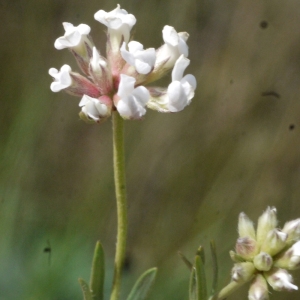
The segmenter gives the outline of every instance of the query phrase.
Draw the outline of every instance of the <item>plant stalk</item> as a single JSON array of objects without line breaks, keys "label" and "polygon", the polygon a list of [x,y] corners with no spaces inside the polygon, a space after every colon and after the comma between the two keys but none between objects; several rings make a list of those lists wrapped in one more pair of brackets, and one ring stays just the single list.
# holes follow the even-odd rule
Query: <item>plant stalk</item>
[{"label": "plant stalk", "polygon": [[114,273],[113,282],[110,300],[118,300],[120,294],[121,282],[122,270],[125,257],[126,250],[127,228],[128,221],[127,220],[127,212],[126,189],[125,171],[124,152],[124,121],[121,117],[117,111],[114,111],[112,116],[113,128],[113,150],[114,172],[115,189],[117,206],[117,218],[118,222],[117,229],[117,236],[116,249],[114,269]]}]

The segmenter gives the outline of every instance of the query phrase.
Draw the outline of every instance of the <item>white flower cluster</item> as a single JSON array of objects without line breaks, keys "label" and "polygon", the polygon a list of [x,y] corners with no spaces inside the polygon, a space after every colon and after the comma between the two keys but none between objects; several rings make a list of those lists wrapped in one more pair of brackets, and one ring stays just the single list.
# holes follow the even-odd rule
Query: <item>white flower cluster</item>
[{"label": "white flower cluster", "polygon": [[[60,71],[52,67],[49,71],[54,80],[51,85],[51,91],[56,92],[63,90],[71,94],[82,98],[79,104],[81,108],[80,117],[86,121],[99,123],[108,117],[115,108],[124,119],[140,119],[146,112],[146,107],[163,112],[177,112],[182,110],[191,102],[196,86],[196,78],[192,75],[182,75],[190,62],[188,58],[188,47],[186,43],[189,35],[185,32],[177,33],[173,27],[165,26],[162,31],[164,43],[161,47],[155,50],[154,48],[144,49],[143,45],[136,41],[130,41],[130,32],[136,21],[135,17],[119,6],[109,13],[101,10],[94,14],[95,19],[107,27],[107,58],[101,56],[89,35],[91,28],[83,23],[76,27],[69,23],[63,23],[65,34],[56,40],[54,45],[57,50],[68,48],[72,53],[85,76],[72,71],[70,66],[66,65],[62,66]],[[167,88],[153,87],[145,87],[144,85],[154,81],[165,75],[172,67],[172,81]]]},{"label": "white flower cluster", "polygon": [[297,286],[293,284],[293,279],[288,271],[300,268],[300,219],[287,222],[281,230],[277,228],[278,224],[275,207],[268,207],[258,220],[257,230],[255,231],[253,223],[244,213],[240,213],[238,227],[239,237],[236,243],[235,252],[231,250],[230,255],[235,264],[232,270],[232,281],[230,285],[232,289],[249,281],[251,281],[248,297],[249,300],[264,300],[269,299],[268,284],[276,291],[289,291],[298,290]]}]

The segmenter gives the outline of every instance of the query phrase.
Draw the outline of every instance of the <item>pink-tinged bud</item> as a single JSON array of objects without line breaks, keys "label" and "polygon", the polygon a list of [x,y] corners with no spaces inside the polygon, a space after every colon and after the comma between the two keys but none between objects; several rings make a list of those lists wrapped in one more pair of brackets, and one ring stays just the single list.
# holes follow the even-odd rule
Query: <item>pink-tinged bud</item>
[{"label": "pink-tinged bud", "polygon": [[256,236],[254,227],[253,223],[244,212],[240,213],[238,223],[238,232],[240,237],[249,237],[253,239],[256,239]]},{"label": "pink-tinged bud", "polygon": [[242,238],[238,238],[236,244],[235,249],[237,254],[242,257],[246,260],[250,260],[251,259],[257,254],[259,250],[257,246],[257,244],[255,240],[249,237],[244,237]]},{"label": "pink-tinged bud", "polygon": [[253,263],[249,262],[243,262],[241,263],[236,263],[233,268],[231,273],[231,277],[233,281],[241,283],[244,283],[252,279],[254,275],[255,269]]},{"label": "pink-tinged bud", "polygon": [[300,240],[300,218],[298,218],[298,219],[290,221],[286,223],[285,224],[282,230],[284,232],[288,234],[287,244],[290,245]]},{"label": "pink-tinged bud", "polygon": [[289,291],[298,290],[298,288],[296,285],[292,284],[293,280],[292,276],[286,271],[287,270],[274,268],[270,271],[264,273],[267,280],[274,290],[279,291]]},{"label": "pink-tinged bud", "polygon": [[100,55],[95,47],[93,49],[93,55],[90,61],[89,72],[93,80],[99,89],[100,93],[103,95],[109,94],[112,90],[113,86],[112,79],[112,75],[107,63],[106,59]]},{"label": "pink-tinged bud", "polygon": [[271,268],[273,263],[273,259],[272,258],[268,253],[262,252],[260,253],[254,257],[253,262],[256,269],[262,271],[269,271]]},{"label": "pink-tinged bud", "polygon": [[268,233],[272,230],[276,228],[277,224],[276,208],[274,207],[268,207],[266,211],[259,217],[258,221],[257,230],[257,234],[256,234],[258,245],[262,245],[262,244],[266,238]]},{"label": "pink-tinged bud", "polygon": [[264,252],[265,252],[273,256],[277,254],[286,246],[287,234],[278,230],[279,229],[274,229],[270,231],[269,231],[263,243],[262,242],[261,251]]},{"label": "pink-tinged bud", "polygon": [[289,270],[294,270],[299,268],[300,266],[300,241],[299,241],[293,245],[293,246],[283,253],[277,258],[274,264],[275,267],[277,267]]},{"label": "pink-tinged bud", "polygon": [[269,295],[267,283],[265,279],[261,274],[257,274],[253,280],[250,287],[248,295],[248,299],[251,300],[267,300],[269,299]]}]

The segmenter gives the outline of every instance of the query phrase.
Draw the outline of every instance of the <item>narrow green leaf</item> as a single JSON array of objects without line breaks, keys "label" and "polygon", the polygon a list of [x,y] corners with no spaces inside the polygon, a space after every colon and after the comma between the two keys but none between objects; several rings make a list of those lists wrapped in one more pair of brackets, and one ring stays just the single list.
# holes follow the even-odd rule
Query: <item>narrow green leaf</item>
[{"label": "narrow green leaf", "polygon": [[156,276],[157,270],[157,268],[152,268],[143,273],[136,282],[131,291],[127,299],[128,300],[142,300],[146,299],[147,296],[151,287],[152,286]]},{"label": "narrow green leaf", "polygon": [[205,264],[205,255],[204,248],[201,246],[200,245],[196,252],[196,257],[197,255],[201,257],[203,264]]},{"label": "narrow green leaf", "polygon": [[90,282],[90,289],[92,292],[93,300],[103,300],[103,292],[104,286],[105,270],[104,251],[102,246],[100,242],[98,241],[95,248],[92,266]]},{"label": "narrow green leaf", "polygon": [[83,279],[79,278],[78,280],[82,290],[84,298],[84,300],[93,300],[92,295],[90,289],[88,285]]},{"label": "narrow green leaf", "polygon": [[179,251],[178,250],[178,254],[183,261],[189,269],[191,271],[192,271],[193,265],[184,255],[184,254]]},{"label": "narrow green leaf", "polygon": [[197,281],[196,269],[193,266],[191,273],[189,289],[189,300],[198,300],[198,296]]},{"label": "narrow green leaf", "polygon": [[191,273],[190,285],[189,292],[189,299],[192,300],[207,300],[206,280],[204,266],[202,259],[200,255],[196,255],[193,269]]},{"label": "narrow green leaf", "polygon": [[216,250],[216,246],[214,241],[212,240],[210,243],[210,247],[212,258],[213,277],[212,284],[211,295],[212,297],[215,293],[217,289],[218,277],[218,266]]}]

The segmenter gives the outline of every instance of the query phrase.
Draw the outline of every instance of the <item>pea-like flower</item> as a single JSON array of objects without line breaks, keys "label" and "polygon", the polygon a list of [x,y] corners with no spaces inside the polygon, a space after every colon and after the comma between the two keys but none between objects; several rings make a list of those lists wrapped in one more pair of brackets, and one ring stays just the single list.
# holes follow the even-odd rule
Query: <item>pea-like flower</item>
[{"label": "pea-like flower", "polygon": [[178,112],[184,109],[188,105],[190,104],[191,100],[194,96],[194,92],[196,88],[196,80],[194,76],[190,74],[183,76],[184,71],[191,61],[182,55],[177,59],[174,68],[172,72],[172,81],[168,88],[164,90],[160,88],[150,88],[151,99],[148,104],[149,108],[163,112]]},{"label": "pea-like flower", "polygon": [[269,299],[268,284],[276,291],[291,291],[298,290],[297,286],[293,284],[293,279],[291,274],[287,270],[294,270],[300,267],[300,247],[299,224],[299,219],[288,222],[284,225],[283,230],[278,230],[277,212],[274,207],[268,207],[266,211],[259,217],[256,233],[252,222],[244,213],[240,213],[238,227],[239,237],[236,244],[235,252],[231,250],[230,255],[235,264],[232,270],[232,282],[218,293],[218,299],[224,299],[241,285],[247,282],[251,281],[248,297],[249,300],[258,300]]},{"label": "pea-like flower", "polygon": [[121,50],[121,54],[124,60],[131,66],[135,67],[136,71],[141,74],[148,74],[153,69],[156,58],[155,48],[150,48],[145,50],[144,51],[143,46],[140,42],[132,41],[128,43],[128,50],[126,49],[126,45],[125,41],[122,45]]},{"label": "pea-like flower", "polygon": [[70,66],[65,64],[61,67],[60,71],[54,68],[49,69],[49,74],[54,78],[54,82],[52,82],[50,87],[53,92],[58,92],[64,89],[68,93],[72,95],[81,97],[86,94],[92,97],[96,97],[100,96],[100,92],[96,86],[86,78],[77,73],[73,72],[72,71]]},{"label": "pea-like flower", "polygon": [[[74,56],[85,77],[72,71],[70,66],[64,65],[59,72],[56,68],[50,68],[49,73],[54,79],[50,87],[53,92],[65,91],[69,94],[82,97],[80,104],[81,109],[80,117],[89,123],[99,123],[106,119],[115,109],[125,119],[140,119],[145,115],[147,107],[162,112],[179,112],[191,103],[196,86],[196,78],[190,74],[183,76],[184,71],[190,62],[188,58],[188,47],[186,43],[188,36],[186,32],[178,33],[173,27],[166,25],[163,30],[163,39],[165,43],[156,50],[152,48],[144,49],[143,45],[136,41],[130,41],[130,32],[136,22],[136,18],[118,5],[114,10],[107,12],[100,10],[94,14],[95,19],[107,27],[106,57],[102,56],[93,43],[90,34],[91,28],[85,24],[75,26],[70,23],[64,22],[65,34],[55,41],[55,48],[60,49],[68,48]],[[144,85],[159,79],[172,69],[172,81],[167,88],[159,87],[147,87]]]},{"label": "pea-like flower", "polygon": [[91,119],[96,122],[99,123],[103,121],[108,117],[111,115],[111,111],[112,103],[111,103],[109,98],[105,96],[103,96],[98,99],[90,97],[86,95],[84,95],[81,100],[79,104],[79,105],[82,109],[80,114],[82,118],[86,118],[87,121]]},{"label": "pea-like flower", "polygon": [[134,78],[124,74],[121,74],[121,80],[119,86],[118,92],[114,98],[114,102],[116,106],[118,111],[123,118],[128,119],[140,119],[146,112],[145,107],[149,99],[149,92],[145,87],[141,86],[134,88],[135,80]]}]

